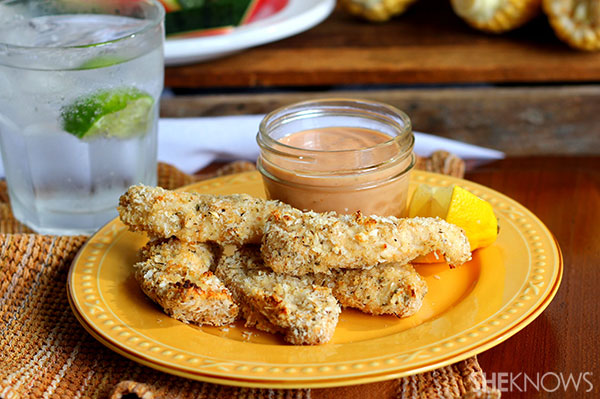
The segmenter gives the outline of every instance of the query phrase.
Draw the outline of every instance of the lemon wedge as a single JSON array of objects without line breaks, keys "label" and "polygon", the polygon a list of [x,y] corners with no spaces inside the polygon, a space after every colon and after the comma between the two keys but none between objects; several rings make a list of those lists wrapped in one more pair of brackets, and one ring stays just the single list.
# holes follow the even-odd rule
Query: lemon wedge
[{"label": "lemon wedge", "polygon": [[[498,222],[491,204],[459,186],[455,185],[447,187],[433,187],[422,183],[414,192],[409,207],[409,216],[439,217],[464,229],[470,243],[471,251],[490,245],[495,242],[498,234]],[[429,262],[437,258],[428,256]]]}]

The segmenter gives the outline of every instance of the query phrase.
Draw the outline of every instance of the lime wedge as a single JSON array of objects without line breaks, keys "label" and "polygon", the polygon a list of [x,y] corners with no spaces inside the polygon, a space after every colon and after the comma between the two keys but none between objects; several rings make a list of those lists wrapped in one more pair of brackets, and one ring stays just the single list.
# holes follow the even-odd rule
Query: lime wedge
[{"label": "lime wedge", "polygon": [[104,55],[106,56],[101,56],[93,58],[84,62],[78,69],[82,70],[102,68],[114,65],[119,64],[126,61],[124,58],[110,55]]},{"label": "lime wedge", "polygon": [[100,135],[124,139],[143,134],[147,131],[152,118],[151,113],[154,99],[147,93],[134,88],[120,88],[109,90],[101,90],[87,96],[79,97],[71,104],[62,108],[61,112],[62,124],[64,130],[80,138],[92,138]]}]

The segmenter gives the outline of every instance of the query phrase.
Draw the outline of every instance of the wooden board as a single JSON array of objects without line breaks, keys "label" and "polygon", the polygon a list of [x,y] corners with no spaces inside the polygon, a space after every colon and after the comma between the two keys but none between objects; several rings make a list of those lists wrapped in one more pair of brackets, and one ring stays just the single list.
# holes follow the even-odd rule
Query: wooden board
[{"label": "wooden board", "polygon": [[385,84],[502,82],[533,82],[600,81],[600,53],[585,53],[572,50],[557,39],[543,15],[521,29],[502,35],[489,35],[471,29],[452,12],[448,0],[420,0],[405,14],[383,24],[372,24],[353,18],[337,9],[328,20],[314,28],[291,38],[249,50],[223,59],[193,65],[166,68],[165,84],[169,87],[232,87]]},{"label": "wooden board", "polygon": [[572,86],[544,88],[527,87],[509,88],[464,88],[442,89],[306,92],[279,93],[275,94],[188,96],[162,99],[161,113],[162,117],[185,117],[267,113],[278,107],[295,102],[324,97],[341,97],[370,99],[385,102],[404,110],[410,116],[415,130],[431,133],[461,141],[504,151],[509,155],[572,154],[600,154],[600,127],[598,123],[598,105],[600,101],[600,86]]}]

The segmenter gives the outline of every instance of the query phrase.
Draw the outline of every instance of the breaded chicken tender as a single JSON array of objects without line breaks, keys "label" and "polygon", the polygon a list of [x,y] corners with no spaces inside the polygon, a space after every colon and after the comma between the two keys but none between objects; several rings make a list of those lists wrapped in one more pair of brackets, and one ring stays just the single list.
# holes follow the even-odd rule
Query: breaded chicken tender
[{"label": "breaded chicken tender", "polygon": [[240,307],[242,317],[246,319],[246,324],[268,332],[278,332],[284,335],[285,340],[293,344],[306,344],[310,345],[326,343],[330,340],[336,327],[341,309],[331,293],[331,289],[313,284],[297,277],[277,274],[264,266],[258,247],[248,246],[239,249],[231,256],[223,256],[217,266],[215,273],[229,288]]},{"label": "breaded chicken tender", "polygon": [[351,269],[333,270],[331,274],[320,273],[315,275],[306,275],[302,277],[316,284],[331,288],[333,294],[342,306],[355,308],[366,313],[376,315],[390,314],[399,317],[411,316],[421,308],[427,289],[426,283],[410,264],[403,265],[398,263],[384,263],[368,269]]},{"label": "breaded chicken tender", "polygon": [[263,235],[264,223],[268,215],[276,209],[288,209],[288,206],[277,201],[269,201],[252,197],[245,194],[237,194],[225,196],[171,191],[156,187],[139,185],[131,187],[121,196],[118,209],[121,220],[132,230],[146,232],[151,238],[167,238],[173,236],[188,242],[216,242],[222,245],[230,244],[241,245],[249,243],[260,243]]},{"label": "breaded chicken tender", "polygon": [[203,324],[208,324],[216,326],[227,325],[235,321],[239,311],[229,291],[223,284],[209,269],[212,264],[216,262],[215,249],[212,245],[197,243],[186,243],[173,238],[168,240],[148,243],[140,252],[142,260],[134,265],[135,277],[143,292],[160,306],[172,317],[186,323]]},{"label": "breaded chicken tender", "polygon": [[352,215],[338,215],[332,212],[327,213],[303,212],[292,208],[287,210],[277,210],[272,212],[267,221],[261,249],[265,264],[276,272],[299,276],[311,273],[328,273],[333,269],[367,268],[381,263],[394,262],[405,265],[418,256],[436,251],[443,254],[450,265],[459,265],[471,259],[470,243],[461,228],[438,218],[413,218],[399,219],[395,217],[363,216],[358,212]]}]

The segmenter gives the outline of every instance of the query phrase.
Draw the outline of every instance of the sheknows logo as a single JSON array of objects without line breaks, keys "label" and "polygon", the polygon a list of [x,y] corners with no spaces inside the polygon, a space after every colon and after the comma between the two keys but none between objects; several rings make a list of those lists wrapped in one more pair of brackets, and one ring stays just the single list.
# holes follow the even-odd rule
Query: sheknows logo
[{"label": "sheknows logo", "polygon": [[534,390],[544,392],[561,392],[574,391],[590,393],[595,389],[592,381],[593,372],[569,373],[555,372],[537,373],[533,376],[522,372],[516,373],[501,372],[495,373],[484,374],[487,384],[503,392],[526,392]]}]

